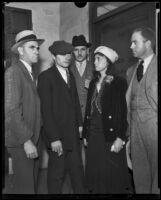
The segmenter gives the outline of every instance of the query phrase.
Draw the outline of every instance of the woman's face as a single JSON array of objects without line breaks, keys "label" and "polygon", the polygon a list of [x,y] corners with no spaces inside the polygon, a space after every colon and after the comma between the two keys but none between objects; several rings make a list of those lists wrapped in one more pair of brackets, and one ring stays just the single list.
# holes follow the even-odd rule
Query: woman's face
[{"label": "woman's face", "polygon": [[95,56],[94,66],[95,64],[95,70],[101,72],[106,71],[107,70],[108,62],[105,56],[97,54]]}]

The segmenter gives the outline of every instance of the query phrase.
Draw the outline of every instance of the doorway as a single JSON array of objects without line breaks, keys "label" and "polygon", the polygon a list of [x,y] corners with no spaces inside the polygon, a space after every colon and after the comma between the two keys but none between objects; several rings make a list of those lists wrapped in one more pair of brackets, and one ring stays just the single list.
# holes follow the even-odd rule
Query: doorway
[{"label": "doorway", "polygon": [[[130,48],[131,43],[130,40],[132,32],[135,28],[142,26],[146,26],[150,27],[154,30],[156,30],[156,3],[154,2],[139,3],[135,2],[136,3],[127,2],[127,3],[101,16],[97,16],[97,9],[100,4],[91,4],[90,9],[90,36],[92,40],[92,44],[94,44],[92,48],[92,53],[96,47],[102,45],[106,45],[109,47],[114,49],[119,55],[119,59],[116,63],[116,73],[121,76],[125,77],[126,71],[136,60],[132,55]],[[108,4],[112,2],[106,3],[103,4]]]},{"label": "doorway", "polygon": [[23,30],[32,30],[32,14],[31,10],[17,8],[6,6],[5,5],[3,9],[4,25],[4,38],[3,43],[4,41],[3,48],[4,46],[3,51],[5,63],[5,68],[7,68],[10,64],[12,59],[13,61],[14,57],[12,54],[10,49],[15,42],[15,37],[17,33]]}]

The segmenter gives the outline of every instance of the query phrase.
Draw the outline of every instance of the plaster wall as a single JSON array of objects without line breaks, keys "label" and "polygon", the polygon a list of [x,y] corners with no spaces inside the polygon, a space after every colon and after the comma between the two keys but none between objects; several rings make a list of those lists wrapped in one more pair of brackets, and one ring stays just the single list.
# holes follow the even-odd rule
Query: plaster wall
[{"label": "plaster wall", "polygon": [[60,39],[63,39],[69,42],[71,42],[74,35],[77,35],[84,34],[88,42],[89,38],[89,10],[88,12],[89,3],[87,3],[85,7],[81,8],[77,7],[74,3],[75,2],[61,2],[60,5]]},{"label": "plaster wall", "polygon": [[42,71],[50,67],[52,60],[50,52],[49,53],[48,48],[55,40],[59,40],[60,36],[59,32],[60,24],[60,2],[54,2],[56,3],[50,2],[12,2],[7,5],[7,6],[25,9],[28,9],[32,11],[32,17],[33,29],[36,34],[38,38],[42,38],[46,40],[45,41],[41,46],[40,51],[40,56],[41,60],[40,65],[40,71]]}]

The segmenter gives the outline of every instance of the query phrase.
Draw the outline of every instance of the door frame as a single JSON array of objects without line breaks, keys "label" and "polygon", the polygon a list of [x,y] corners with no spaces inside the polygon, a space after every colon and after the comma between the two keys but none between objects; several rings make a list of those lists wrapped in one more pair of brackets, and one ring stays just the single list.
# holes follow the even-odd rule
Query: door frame
[{"label": "door frame", "polygon": [[[158,2],[129,2],[129,3],[122,6],[109,12],[98,17],[97,16],[97,7],[101,5],[101,1],[100,3],[98,2],[92,3],[94,2],[90,2],[89,5],[89,40],[92,44],[92,46],[90,49],[91,54],[91,58],[90,58],[93,64],[94,57],[93,59],[93,53],[95,49],[100,43],[100,41],[97,41],[101,38],[96,35],[98,30],[96,28],[100,22],[100,25],[102,22],[106,20],[107,21],[112,19],[112,17],[114,17],[122,12],[124,12],[128,10],[129,9],[136,8],[134,7],[139,7],[146,4],[146,6],[155,6],[156,9],[156,3]],[[151,18],[152,12],[149,8],[148,13],[149,18],[148,21],[148,26],[156,30],[156,21],[154,25],[153,22],[153,20]],[[104,3],[106,2],[102,2],[102,4]]]},{"label": "door frame", "polygon": [[[33,27],[32,22],[32,11],[28,9],[24,9],[20,8],[7,6],[5,5],[3,9],[3,21],[4,25],[3,38],[3,57],[6,62],[5,63],[5,69],[7,69],[10,64],[12,60],[14,60],[16,56],[11,53],[11,47],[15,42],[15,37],[17,33],[23,30],[24,30],[24,28],[19,28],[16,26],[16,22],[14,20],[14,16],[17,14],[15,13],[22,14],[25,16],[26,21],[25,25],[26,27],[25,29],[31,30],[32,30]],[[7,36],[7,40],[6,38]]]}]

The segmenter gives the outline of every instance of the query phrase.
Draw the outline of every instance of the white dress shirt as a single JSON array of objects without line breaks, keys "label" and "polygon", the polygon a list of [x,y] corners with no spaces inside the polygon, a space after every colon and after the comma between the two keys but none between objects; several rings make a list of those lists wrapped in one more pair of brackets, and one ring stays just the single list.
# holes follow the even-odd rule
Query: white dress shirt
[{"label": "white dress shirt", "polygon": [[85,60],[81,62],[75,61],[76,66],[80,75],[81,76],[82,76],[85,70],[87,61]]},{"label": "white dress shirt", "polygon": [[144,65],[144,68],[143,73],[144,75],[152,59],[154,54],[151,54],[151,55],[144,59],[143,67]]},{"label": "white dress shirt", "polygon": [[27,69],[27,70],[29,73],[33,81],[34,79],[32,73],[32,67],[25,61],[21,59],[19,60],[24,64]]},{"label": "white dress shirt", "polygon": [[66,69],[62,67],[58,66],[56,66],[60,73],[65,82],[67,83],[67,76]]}]

